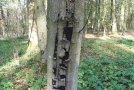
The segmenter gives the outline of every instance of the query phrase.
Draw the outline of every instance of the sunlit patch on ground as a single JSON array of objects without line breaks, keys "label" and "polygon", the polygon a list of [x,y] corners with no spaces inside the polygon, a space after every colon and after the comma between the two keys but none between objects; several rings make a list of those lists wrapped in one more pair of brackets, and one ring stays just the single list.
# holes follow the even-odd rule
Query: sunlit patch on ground
[{"label": "sunlit patch on ground", "polygon": [[92,38],[96,38],[97,36],[93,34],[85,34],[85,38],[89,39]]},{"label": "sunlit patch on ground", "polygon": [[133,48],[131,47],[125,46],[127,45],[120,44],[116,44],[116,46],[121,48],[125,51],[127,52],[131,52],[134,53],[134,46]]},{"label": "sunlit patch on ground", "polygon": [[117,33],[119,34],[113,35],[112,34],[106,35],[104,37],[103,33],[95,34],[90,33],[86,34],[85,33],[85,38],[88,39],[98,38],[104,40],[116,38],[121,38],[134,39],[134,30],[130,31],[128,31],[123,34],[120,32]]}]

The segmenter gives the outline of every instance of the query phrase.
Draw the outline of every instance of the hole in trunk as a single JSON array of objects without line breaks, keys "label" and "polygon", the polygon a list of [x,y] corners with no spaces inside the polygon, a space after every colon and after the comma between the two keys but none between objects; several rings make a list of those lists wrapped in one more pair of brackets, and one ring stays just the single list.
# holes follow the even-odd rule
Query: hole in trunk
[{"label": "hole in trunk", "polygon": [[65,35],[66,39],[70,41],[71,41],[73,31],[73,27],[65,27],[64,30],[63,35]]}]

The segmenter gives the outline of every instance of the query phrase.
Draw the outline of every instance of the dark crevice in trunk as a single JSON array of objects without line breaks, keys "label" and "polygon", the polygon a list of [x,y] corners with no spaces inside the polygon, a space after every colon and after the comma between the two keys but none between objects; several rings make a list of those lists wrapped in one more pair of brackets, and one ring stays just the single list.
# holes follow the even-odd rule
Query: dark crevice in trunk
[{"label": "dark crevice in trunk", "polygon": [[65,35],[67,39],[67,40],[71,41],[73,31],[73,27],[65,27],[64,30],[63,35]]},{"label": "dark crevice in trunk", "polygon": [[52,58],[56,60],[57,58],[57,51],[58,39],[58,32],[56,33],[55,44],[54,54],[53,57],[55,58]]},{"label": "dark crevice in trunk", "polygon": [[[53,76],[54,76],[52,81],[53,89],[54,90],[65,90],[67,84],[66,77],[68,76],[66,76],[68,68],[68,63],[70,60],[70,47],[73,31],[74,18],[75,0],[66,0],[66,13],[64,21],[60,19],[60,13],[58,14],[57,27],[58,27],[57,30],[55,38],[55,45],[53,59],[54,59],[53,66],[54,64],[53,69]],[[60,25],[61,23],[65,23],[62,25],[66,25],[61,28]],[[61,37],[59,36],[60,34],[61,36]]]}]

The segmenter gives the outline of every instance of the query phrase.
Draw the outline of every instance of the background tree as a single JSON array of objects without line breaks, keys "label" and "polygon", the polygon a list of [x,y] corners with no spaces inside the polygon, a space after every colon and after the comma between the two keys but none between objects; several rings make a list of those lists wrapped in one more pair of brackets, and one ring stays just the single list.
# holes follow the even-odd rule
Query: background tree
[{"label": "background tree", "polygon": [[37,46],[36,45],[38,46],[38,42],[37,29],[36,19],[35,15],[35,11],[34,7],[35,5],[34,0],[27,0],[27,5],[28,15],[28,19],[29,33],[29,39],[30,43],[29,46],[30,44],[29,48],[30,47],[33,45]]},{"label": "background tree", "polygon": [[37,27],[37,31],[38,37],[39,47],[41,51],[42,57],[43,58],[42,61],[45,62],[46,60],[46,53],[43,52],[46,52],[47,36],[47,29],[46,24],[47,24],[46,20],[47,10],[47,0],[37,0],[39,1],[35,0],[35,11],[36,19]]}]

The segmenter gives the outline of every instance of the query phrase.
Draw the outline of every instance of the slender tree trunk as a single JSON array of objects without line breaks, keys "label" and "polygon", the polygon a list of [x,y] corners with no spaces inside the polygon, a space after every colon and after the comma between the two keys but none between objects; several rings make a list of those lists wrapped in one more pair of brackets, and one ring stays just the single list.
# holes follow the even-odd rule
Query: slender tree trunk
[{"label": "slender tree trunk", "polygon": [[98,15],[98,0],[96,0],[96,4],[95,15],[95,21],[93,29],[95,33],[97,29],[98,19],[97,21]]},{"label": "slender tree trunk", "polygon": [[[24,36],[24,35],[26,32],[25,28],[26,29],[24,25],[26,23],[24,18],[25,14],[21,11],[25,11],[22,9],[22,5],[20,0],[18,0],[18,9],[17,13],[18,21],[19,25],[18,23],[19,28],[18,26],[19,30],[21,30],[20,34],[21,33],[20,35],[23,36]],[[25,4],[25,1],[24,2]]]},{"label": "slender tree trunk", "polygon": [[112,0],[112,32],[113,34],[117,34],[117,23],[115,13],[115,4],[116,6],[115,0]]},{"label": "slender tree trunk", "polygon": [[5,17],[2,5],[0,8],[1,8],[1,18],[0,23],[0,27],[2,30],[2,36],[5,37]]},{"label": "slender tree trunk", "polygon": [[[6,32],[7,30],[6,34],[7,38],[9,35],[9,23],[10,25],[9,20],[9,10],[7,8],[6,13]],[[9,6],[8,7],[9,9]]]},{"label": "slender tree trunk", "polygon": [[123,35],[126,30],[126,26],[125,17],[125,5],[124,7],[125,2],[123,1],[122,0],[121,11],[121,25],[120,23],[122,32]]},{"label": "slender tree trunk", "polygon": [[100,8],[101,4],[100,6],[101,2],[100,0],[98,2],[99,7],[98,5],[98,15],[97,26],[98,30],[97,30],[99,33],[100,29]]},{"label": "slender tree trunk", "polygon": [[106,19],[107,11],[107,0],[104,0],[104,5],[105,3],[104,10],[103,22],[103,26],[104,30],[103,33],[103,37],[106,37],[106,21],[107,17]]},{"label": "slender tree trunk", "polygon": [[48,0],[48,19],[47,17],[48,22],[47,24],[48,30],[47,49],[47,90],[77,90],[77,84],[78,70],[80,55],[81,46],[82,32],[78,32],[83,28],[84,24],[84,1],[82,0]]},{"label": "slender tree trunk", "polygon": [[132,15],[131,27],[134,28],[134,9]]},{"label": "slender tree trunk", "polygon": [[22,18],[21,8],[21,4],[20,0],[18,0],[17,10],[16,14],[17,22],[16,21],[18,34],[20,36],[22,36],[23,33],[22,32],[21,22]]}]

